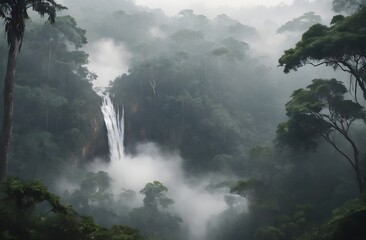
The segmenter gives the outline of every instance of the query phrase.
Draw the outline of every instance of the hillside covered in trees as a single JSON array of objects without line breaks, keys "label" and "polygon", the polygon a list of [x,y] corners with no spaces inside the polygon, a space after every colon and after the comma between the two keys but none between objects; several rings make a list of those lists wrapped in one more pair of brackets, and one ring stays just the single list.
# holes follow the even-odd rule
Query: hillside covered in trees
[{"label": "hillside covered in trees", "polygon": [[70,0],[58,1],[48,0],[16,1],[0,0],[0,17],[4,22],[0,45],[0,69],[3,97],[0,101],[0,115],[2,122],[0,141],[0,240],[44,239],[177,240],[361,240],[366,239],[366,152],[363,146],[365,142],[366,58],[365,52],[366,32],[366,2],[341,0],[325,1],[297,0],[287,4],[246,8],[208,8],[199,5],[174,13],[146,6],[136,1],[124,0],[92,1]]}]

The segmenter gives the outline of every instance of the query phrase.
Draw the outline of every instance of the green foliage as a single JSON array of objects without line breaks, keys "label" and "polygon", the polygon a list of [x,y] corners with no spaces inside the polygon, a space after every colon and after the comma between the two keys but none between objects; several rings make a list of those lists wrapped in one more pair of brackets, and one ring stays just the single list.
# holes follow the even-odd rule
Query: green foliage
[{"label": "green foliage", "polygon": [[247,180],[241,180],[236,183],[232,188],[231,186],[230,192],[234,194],[237,194],[244,197],[249,197],[252,195],[258,195],[261,191],[263,187],[264,187],[263,182],[260,181],[255,179],[251,179]]},{"label": "green foliage", "polygon": [[114,225],[110,230],[112,238],[110,239],[115,240],[142,240],[142,238],[137,234],[136,230],[128,227],[122,226]]},{"label": "green foliage", "polygon": [[[303,150],[315,150],[318,145],[318,139],[321,138],[345,158],[352,167],[356,176],[360,191],[365,188],[365,178],[360,166],[360,160],[357,142],[351,137],[350,132],[353,123],[358,120],[365,120],[365,112],[360,104],[352,101],[344,99],[344,95],[347,91],[343,84],[333,79],[329,80],[315,79],[312,84],[307,87],[307,90],[301,89],[294,91],[291,101],[286,104],[286,109],[289,120],[278,125],[276,140],[275,140],[280,148],[289,147],[290,152],[293,153]],[[347,152],[336,140],[338,136],[352,148],[352,153]]]},{"label": "green foliage", "polygon": [[148,239],[152,238],[161,239],[179,239],[182,237],[181,226],[182,219],[174,212],[173,200],[166,196],[167,188],[161,183],[157,181],[147,183],[140,193],[144,195],[143,203],[143,207],[136,207],[140,205],[136,193],[131,190],[123,190],[119,195],[113,196],[111,186],[111,180],[106,172],[102,172],[92,173],[90,172],[85,174],[77,189],[71,192],[65,192],[63,200],[71,204],[78,213],[91,216],[95,218],[97,223],[105,227],[111,227],[111,231],[120,231],[124,230],[112,226],[123,223],[136,228],[140,230],[142,235]]},{"label": "green foliage", "polygon": [[111,200],[112,196],[110,188],[111,184],[111,179],[106,172],[100,171],[96,173],[89,172],[82,180],[80,184],[80,189],[75,191],[70,197],[73,198],[78,198],[79,204],[74,205],[80,205],[80,202],[84,207],[91,206],[95,207],[102,206],[108,206],[108,202]]},{"label": "green foliage", "polygon": [[[233,36],[227,37],[210,41],[211,35],[203,31],[196,31],[195,25],[188,29],[188,24],[187,29],[168,32],[170,37],[161,39],[159,43],[163,44],[167,49],[147,56],[142,60],[136,57],[128,73],[117,78],[112,84],[111,92],[116,96],[114,100],[117,104],[123,102],[126,115],[126,140],[127,150],[131,150],[136,143],[143,141],[152,141],[169,148],[180,150],[185,160],[185,167],[193,171],[203,171],[208,164],[213,171],[221,171],[218,166],[226,165],[226,171],[230,172],[233,167],[234,171],[241,169],[232,166],[241,164],[239,155],[259,143],[268,140],[273,128],[271,113],[276,114],[273,107],[274,92],[269,82],[268,69],[257,65],[254,59],[248,56],[249,45]],[[226,26],[232,20],[222,17],[216,20]],[[145,48],[153,52],[159,47],[153,42]],[[226,162],[217,163],[217,156],[229,156]],[[208,21],[211,25],[216,27],[215,23]],[[187,18],[188,11],[182,18]]]},{"label": "green foliage", "polygon": [[[301,40],[297,43],[295,47],[285,51],[284,55],[279,60],[279,64],[284,67],[284,72],[287,73],[292,70],[296,70],[306,64],[317,66],[322,64],[333,67],[335,69],[340,69],[351,74],[356,80],[356,85],[355,89],[360,88],[366,98],[366,94],[364,65],[366,57],[363,50],[366,37],[366,28],[364,20],[366,13],[366,7],[351,16],[345,17],[336,16],[332,21],[332,25],[330,27],[319,24],[314,25],[304,33]],[[355,96],[357,96],[357,90],[355,90]]]},{"label": "green foliage", "polygon": [[59,213],[63,213],[67,212],[67,208],[61,205],[59,201],[59,197],[48,192],[46,187],[39,181],[24,182],[17,179],[12,179],[5,183],[3,188],[1,190],[8,196],[7,201],[13,202],[15,203],[16,211],[18,211],[17,215],[23,216],[25,211],[29,210],[33,211],[36,204],[46,201],[50,204],[52,212]]},{"label": "green foliage", "polygon": [[336,133],[347,134],[353,122],[358,119],[365,119],[365,113],[361,105],[350,100],[345,100],[344,95],[347,91],[343,84],[333,79],[329,80],[315,79],[311,85],[307,86],[307,89],[298,89],[291,95],[292,99],[286,105],[286,109],[289,120],[278,125],[276,140],[279,145],[285,145],[290,147],[291,151],[316,149],[319,138],[323,138],[327,141],[332,139],[332,135]]},{"label": "green foliage", "polygon": [[350,201],[346,203],[338,209],[335,209],[333,215],[329,221],[321,226],[314,229],[298,238],[300,240],[313,240],[317,239],[332,240],[347,240],[345,239],[360,240],[366,238],[366,232],[364,227],[366,223],[366,205],[364,199],[359,198]]},{"label": "green foliage", "polygon": [[264,224],[267,218],[272,216],[277,213],[279,209],[275,199],[273,197],[269,188],[269,185],[267,185],[263,182],[255,179],[251,179],[247,180],[242,180],[238,181],[235,185],[230,188],[230,193],[239,195],[246,198],[248,201],[248,205],[249,209],[254,216],[252,220],[255,221],[256,218],[260,218],[264,221],[263,224]]},{"label": "green foliage", "polygon": [[145,196],[143,200],[145,206],[149,207],[156,208],[160,206],[165,208],[174,203],[172,199],[168,198],[163,194],[169,190],[163,185],[163,184],[158,181],[154,181],[153,183],[147,183],[145,187],[139,192],[145,195]]},{"label": "green foliage", "polygon": [[96,77],[87,70],[88,56],[85,52],[76,50],[86,44],[85,30],[78,27],[74,19],[69,16],[58,17],[56,24],[40,24],[30,23],[24,39],[22,53],[18,60],[17,79],[14,95],[15,106],[14,121],[14,137],[9,170],[11,174],[28,178],[39,176],[44,180],[49,181],[56,174],[60,174],[67,164],[66,159],[89,157],[99,151],[107,150],[105,136],[103,142],[97,139],[104,133],[103,120],[99,107],[100,99],[92,88],[91,81]]},{"label": "green foliage", "polygon": [[1,185],[0,218],[0,235],[2,239],[13,240],[52,240],[70,239],[87,240],[95,239],[98,240],[142,240],[136,230],[123,226],[114,226],[109,229],[104,228],[96,224],[92,218],[79,216],[70,206],[65,206],[60,203],[59,197],[48,192],[46,187],[40,181],[31,181],[27,182],[16,179],[11,179]]},{"label": "green foliage", "polygon": [[270,226],[266,227],[265,227],[257,229],[257,230],[254,236],[254,240],[278,240],[282,239],[283,233],[278,229],[274,227]]},{"label": "green foliage", "polygon": [[142,207],[133,209],[129,214],[129,223],[133,226],[141,230],[142,234],[148,239],[160,238],[165,239],[182,239],[180,224],[183,220],[178,216],[171,213],[168,208],[170,206],[174,204],[173,200],[165,196],[165,194],[168,190],[163,184],[158,181],[154,181],[153,183],[147,183],[143,189],[139,192],[145,195],[144,200],[143,198],[144,206]]},{"label": "green foliage", "polygon": [[79,175],[81,175],[77,188],[71,192],[67,191],[63,196],[63,200],[69,204],[71,204],[78,213],[95,218],[96,222],[101,225],[110,227],[121,222],[119,215],[126,215],[128,210],[123,207],[127,204],[122,200],[126,199],[130,201],[134,201],[133,197],[125,197],[121,196],[115,200],[111,187],[111,179],[106,172],[100,171],[95,173],[91,172],[86,172],[80,171]]},{"label": "green foliage", "polygon": [[80,48],[85,44],[87,43],[87,40],[85,36],[86,32],[87,31],[77,26],[77,24],[74,18],[70,16],[63,16],[57,18],[57,23],[54,27],[50,25],[49,26],[45,26],[44,33],[52,36],[53,35],[57,35],[59,39],[52,39],[50,44],[62,44],[62,41],[66,41],[65,40],[75,46],[76,49]]},{"label": "green foliage", "polygon": [[[309,88],[296,91],[287,106],[289,120],[278,127],[283,141],[295,147],[321,148],[320,154],[311,155],[311,165],[296,160],[286,169],[281,165],[283,158],[271,145],[267,145],[276,122],[276,91],[267,80],[271,78],[268,70],[248,55],[249,45],[241,40],[257,35],[255,30],[223,15],[211,20],[190,10],[184,10],[175,18],[168,18],[159,12],[126,11],[117,11],[100,22],[97,15],[89,24],[100,28],[101,35],[123,41],[134,56],[129,72],[116,80],[112,85],[116,103],[124,103],[126,117],[126,142],[130,151],[137,142],[151,140],[170,148],[179,149],[186,160],[185,165],[192,171],[218,171],[225,174],[244,176],[249,180],[241,181],[231,188],[231,193],[248,198],[249,213],[238,207],[241,197],[229,195],[225,197],[229,207],[220,217],[219,226],[209,239],[296,239],[299,235],[324,221],[332,208],[353,194],[353,182],[341,180],[343,171],[337,171],[336,156],[321,146],[315,136],[321,131],[330,132],[329,126],[311,117],[310,113],[324,113],[328,107],[335,113],[334,117],[347,121],[364,118],[362,108],[353,102],[342,98],[347,89],[336,80],[317,80]],[[91,89],[90,82],[96,77],[84,67],[88,62],[87,53],[77,50],[86,43],[85,30],[79,28],[70,16],[60,18],[55,25],[30,25],[20,61],[19,81],[16,87],[16,100],[23,108],[17,109],[12,171],[29,178],[36,175],[50,179],[69,162],[64,160],[84,155],[101,140],[97,132],[99,117],[99,99]],[[110,177],[104,172],[80,174],[80,187],[66,195],[65,201],[72,204],[77,212],[95,216],[97,223],[90,217],[80,217],[70,207],[66,207],[67,213],[47,212],[48,208],[35,202],[33,197],[22,200],[25,219],[13,229],[5,229],[7,222],[1,216],[16,216],[15,203],[8,204],[0,210],[8,209],[9,215],[0,213],[0,239],[63,239],[130,240],[141,239],[135,230],[121,226],[111,226],[118,221],[140,228],[146,239],[182,239],[181,219],[174,212],[174,202],[166,196],[168,189],[160,182],[149,183],[139,192],[144,195],[143,207],[130,206],[136,201],[136,192],[127,189],[117,196],[112,195]],[[303,37],[308,41],[347,21],[348,17],[338,16],[333,19],[331,28],[319,25]],[[318,16],[310,14],[303,16],[310,18],[305,28]],[[157,37],[151,32],[158,26]],[[31,193],[38,197],[40,189]],[[159,17],[167,23],[162,26]],[[43,166],[47,172],[38,167]]]},{"label": "green foliage", "polygon": [[51,24],[55,22],[56,15],[56,11],[67,9],[66,7],[56,3],[54,0],[33,0],[24,2],[22,1],[17,2],[1,1],[0,4],[0,18],[4,19],[5,27],[5,31],[7,34],[8,44],[10,45],[14,44],[14,37],[15,37],[22,42],[25,30],[25,21],[30,18],[28,11],[30,8],[41,16],[48,15],[48,20]]}]

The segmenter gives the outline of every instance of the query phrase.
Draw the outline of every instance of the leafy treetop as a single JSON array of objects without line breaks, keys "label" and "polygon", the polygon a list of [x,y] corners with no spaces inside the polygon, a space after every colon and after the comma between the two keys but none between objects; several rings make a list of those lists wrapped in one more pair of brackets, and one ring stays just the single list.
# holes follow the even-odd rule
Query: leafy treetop
[{"label": "leafy treetop", "polygon": [[[286,105],[288,120],[278,125],[276,140],[279,146],[287,146],[293,152],[297,152],[301,150],[313,150],[317,147],[319,138],[322,138],[344,157],[345,157],[355,171],[360,189],[361,191],[365,186],[365,181],[360,167],[359,151],[356,142],[350,137],[350,130],[353,122],[357,120],[366,120],[365,112],[360,104],[344,98],[344,94],[347,93],[346,87],[340,82],[335,79],[328,80],[320,79],[316,79],[305,89],[299,89],[294,92],[291,99]],[[352,148],[352,154],[348,153],[336,142],[339,137],[348,143]]]},{"label": "leafy treetop", "polygon": [[330,27],[319,24],[314,25],[307,31],[303,34],[302,39],[298,42],[294,48],[286,50],[284,54],[279,60],[279,66],[283,66],[285,73],[295,70],[307,64],[315,66],[324,65],[333,67],[335,69],[339,68],[344,71],[350,73],[352,77],[356,80],[355,86],[356,92],[359,85],[366,100],[366,53],[365,49],[366,33],[366,23],[364,20],[366,17],[366,8],[364,8],[350,17],[344,17],[339,15],[334,17]]},{"label": "leafy treetop", "polygon": [[[30,19],[27,9],[31,8],[41,16],[48,15],[48,20],[51,24],[55,22],[56,15],[56,11],[67,9],[66,7],[56,3],[54,0],[16,0],[18,1],[10,0],[0,0],[0,17],[4,19],[5,23],[5,31],[8,33],[15,33],[16,37],[22,41],[24,35],[25,25],[25,20]],[[11,35],[8,35],[8,43],[11,44]]]},{"label": "leafy treetop", "polygon": [[174,203],[172,199],[166,197],[165,194],[168,190],[162,183],[158,181],[154,181],[153,183],[147,183],[143,189],[139,192],[145,195],[145,198],[143,199],[144,205],[149,207],[156,208],[157,208],[158,204],[162,206],[162,207],[166,207]]},{"label": "leafy treetop", "polygon": [[286,109],[289,120],[278,125],[276,140],[280,143],[285,144],[295,151],[302,149],[307,150],[314,149],[317,145],[316,141],[318,137],[327,136],[335,131],[348,132],[351,125],[356,119],[365,119],[365,113],[362,106],[350,100],[344,99],[344,95],[347,91],[346,87],[340,82],[335,79],[328,80],[322,79],[314,79],[307,89],[298,89],[292,94],[292,98],[286,105]]}]

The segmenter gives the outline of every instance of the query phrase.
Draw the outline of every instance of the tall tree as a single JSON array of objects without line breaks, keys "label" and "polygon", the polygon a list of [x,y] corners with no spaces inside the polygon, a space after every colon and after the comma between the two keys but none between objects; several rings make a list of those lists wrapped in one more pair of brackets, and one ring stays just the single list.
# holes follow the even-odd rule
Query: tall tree
[{"label": "tall tree", "polygon": [[297,70],[298,68],[308,64],[315,66],[324,65],[333,67],[335,69],[340,69],[350,74],[351,78],[355,80],[355,98],[357,95],[357,89],[360,88],[366,100],[366,53],[365,49],[366,33],[366,24],[365,20],[366,14],[366,8],[363,8],[351,16],[347,17],[340,15],[333,17],[330,27],[319,24],[314,25],[307,30],[303,35],[301,40],[297,43],[295,47],[285,51],[284,55],[279,60],[280,66],[284,66],[284,72],[287,73],[292,70]]},{"label": "tall tree", "polygon": [[[319,79],[315,79],[312,84],[305,89],[299,89],[294,92],[291,99],[286,105],[288,120],[278,125],[276,140],[280,145],[289,147],[291,151],[297,152],[301,150],[308,150],[315,149],[318,144],[318,139],[322,139],[335,149],[340,154],[345,158],[352,167],[355,173],[360,191],[366,190],[366,181],[364,173],[361,169],[359,149],[350,132],[352,125],[356,120],[365,120],[366,115],[361,105],[351,100],[344,99],[344,95],[347,91],[346,87],[340,82],[334,79],[329,80]],[[347,151],[344,145],[339,144],[339,138],[350,146],[351,151]]]},{"label": "tall tree", "polygon": [[0,17],[4,19],[5,25],[5,31],[7,35],[7,41],[9,46],[4,88],[4,107],[2,127],[0,137],[0,181],[5,181],[7,174],[8,152],[12,133],[13,119],[13,91],[15,83],[15,79],[16,61],[21,47],[25,29],[25,22],[28,18],[29,20],[28,9],[31,8],[41,16],[48,15],[48,21],[51,23],[55,23],[56,11],[67,9],[53,0],[0,0]]},{"label": "tall tree", "polygon": [[139,192],[145,196],[143,200],[144,206],[139,208],[134,208],[129,214],[130,224],[138,229],[140,229],[143,235],[145,235],[146,239],[182,239],[180,236],[180,223],[183,221],[180,217],[170,212],[174,208],[171,208],[174,203],[175,202],[164,194],[169,190],[162,183],[158,181],[154,181],[154,182],[146,184],[144,188]]}]

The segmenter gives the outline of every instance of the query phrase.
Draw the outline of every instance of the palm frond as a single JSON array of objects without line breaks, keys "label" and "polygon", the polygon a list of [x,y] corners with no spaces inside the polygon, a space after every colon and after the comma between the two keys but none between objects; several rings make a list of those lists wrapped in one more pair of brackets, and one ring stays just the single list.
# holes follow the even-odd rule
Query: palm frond
[{"label": "palm frond", "polygon": [[27,10],[30,8],[38,13],[41,17],[48,16],[48,21],[54,24],[56,16],[56,12],[67,8],[61,4],[57,4],[54,0],[0,0],[0,18],[3,18],[5,23],[5,31],[7,35],[8,44],[11,45],[15,36],[22,43],[23,38],[25,29],[25,20],[29,18]]},{"label": "palm frond", "polygon": [[50,23],[54,23],[55,21],[56,15],[56,11],[67,9],[66,7],[60,4],[57,4],[55,1],[51,0],[30,0],[29,3],[32,4],[32,7],[34,11],[38,12],[41,17],[43,17],[46,15],[48,15],[48,20]]}]

